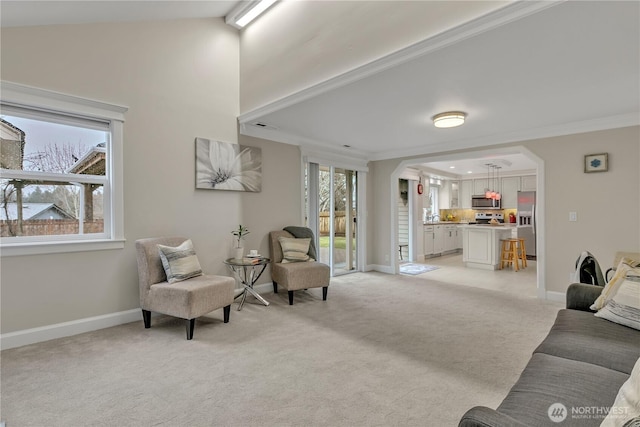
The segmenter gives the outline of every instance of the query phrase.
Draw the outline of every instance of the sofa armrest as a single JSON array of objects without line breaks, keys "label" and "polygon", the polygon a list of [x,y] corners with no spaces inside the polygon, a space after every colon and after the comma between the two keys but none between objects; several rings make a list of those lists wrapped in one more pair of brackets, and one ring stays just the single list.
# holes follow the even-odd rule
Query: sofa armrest
[{"label": "sofa armrest", "polygon": [[603,287],[593,285],[578,283],[573,283],[568,288],[566,294],[566,308],[584,311],[593,311],[588,308],[592,305],[601,293],[603,289]]},{"label": "sofa armrest", "polygon": [[476,406],[467,411],[460,420],[459,427],[525,427],[526,425],[506,415],[489,408],[481,406]]}]

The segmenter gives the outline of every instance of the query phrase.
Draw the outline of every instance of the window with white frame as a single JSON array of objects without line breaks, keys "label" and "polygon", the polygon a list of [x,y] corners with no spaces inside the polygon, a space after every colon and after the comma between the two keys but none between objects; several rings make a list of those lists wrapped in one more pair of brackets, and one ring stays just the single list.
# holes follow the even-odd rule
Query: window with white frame
[{"label": "window with white frame", "polygon": [[3,255],[68,251],[89,249],[86,244],[90,243],[94,249],[121,247],[108,244],[123,241],[122,220],[122,138],[123,114],[127,108],[6,82],[2,82],[2,93],[0,101],[0,243]]}]

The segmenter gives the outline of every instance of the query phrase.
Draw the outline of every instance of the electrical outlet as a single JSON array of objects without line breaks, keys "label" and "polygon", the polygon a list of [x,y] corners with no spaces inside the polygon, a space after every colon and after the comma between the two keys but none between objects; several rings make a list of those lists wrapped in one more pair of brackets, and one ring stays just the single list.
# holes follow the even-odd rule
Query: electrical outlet
[{"label": "electrical outlet", "polygon": [[577,212],[569,212],[569,221],[572,222],[576,222],[577,220]]}]

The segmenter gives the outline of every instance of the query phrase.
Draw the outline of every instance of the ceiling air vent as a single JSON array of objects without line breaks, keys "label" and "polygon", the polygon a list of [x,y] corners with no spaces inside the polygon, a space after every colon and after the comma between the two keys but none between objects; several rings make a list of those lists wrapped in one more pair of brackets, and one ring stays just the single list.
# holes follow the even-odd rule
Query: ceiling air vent
[{"label": "ceiling air vent", "polygon": [[276,130],[278,129],[274,126],[267,124],[263,122],[255,122],[250,124],[253,126],[255,126],[264,129],[272,130]]}]

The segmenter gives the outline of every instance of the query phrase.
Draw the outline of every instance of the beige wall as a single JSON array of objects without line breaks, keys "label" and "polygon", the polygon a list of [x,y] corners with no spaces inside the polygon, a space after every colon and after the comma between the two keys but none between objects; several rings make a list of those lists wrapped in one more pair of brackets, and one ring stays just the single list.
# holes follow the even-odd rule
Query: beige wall
[{"label": "beige wall", "polygon": [[[640,126],[541,139],[505,145],[521,145],[544,160],[545,166],[546,244],[544,248],[546,263],[545,281],[547,292],[565,292],[569,282],[569,276],[581,251],[588,250],[595,255],[603,269],[610,267],[616,250],[640,252],[640,167]],[[372,206],[375,213],[368,263],[386,266],[391,265],[386,257],[391,253],[390,192],[390,176],[404,158],[373,162],[370,166],[372,173],[372,184],[376,189]],[[583,170],[584,154],[609,152],[609,172],[585,174]],[[578,213],[578,222],[568,222],[570,210]]]},{"label": "beige wall", "polygon": [[278,3],[241,33],[241,113],[246,112],[319,83],[377,59],[508,4],[504,1],[289,1]]},{"label": "beige wall", "polygon": [[[229,275],[221,261],[231,254],[233,229],[241,222],[251,230],[245,245],[266,250],[266,235],[269,230],[297,221],[300,211],[300,154],[297,147],[237,136],[237,116],[239,112],[239,37],[237,31],[218,18],[148,23],[73,25],[2,29],[1,79],[127,106],[124,137],[125,233],[127,241],[124,249],[81,253],[5,257],[1,258],[1,320],[3,333],[139,308],[134,242],[139,238],[160,235],[182,235],[192,237],[204,272]],[[194,137],[203,137],[261,147],[263,155],[263,192],[253,193],[194,190]]]}]

